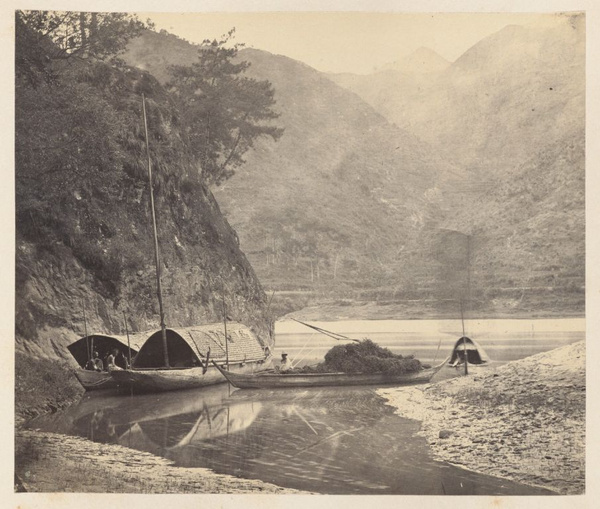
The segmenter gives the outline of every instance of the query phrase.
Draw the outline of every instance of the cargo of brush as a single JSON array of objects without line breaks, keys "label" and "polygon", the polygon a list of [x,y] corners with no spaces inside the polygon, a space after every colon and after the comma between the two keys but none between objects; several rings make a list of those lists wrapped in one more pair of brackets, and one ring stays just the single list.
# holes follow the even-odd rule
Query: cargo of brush
[{"label": "cargo of brush", "polygon": [[307,373],[327,373],[336,372],[369,374],[380,373],[387,375],[398,375],[411,372],[415,372],[428,367],[412,356],[404,356],[392,353],[389,349],[380,346],[369,339],[364,339],[358,342],[334,346],[325,356],[325,362],[312,366],[305,366],[294,370],[294,372]]}]

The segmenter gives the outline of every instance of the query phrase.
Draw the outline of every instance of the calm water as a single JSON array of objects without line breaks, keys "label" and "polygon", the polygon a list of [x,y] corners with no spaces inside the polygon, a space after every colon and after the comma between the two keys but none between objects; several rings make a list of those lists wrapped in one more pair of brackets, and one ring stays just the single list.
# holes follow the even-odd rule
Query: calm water
[{"label": "calm water", "polygon": [[[420,423],[397,417],[372,388],[323,388],[290,390],[242,391],[222,385],[201,390],[144,396],[88,395],[64,412],[32,421],[30,427],[84,437],[98,442],[113,443],[163,456],[180,466],[211,468],[217,472],[258,479],[288,487],[332,494],[479,494],[483,495],[540,494],[544,491],[474,473],[433,460],[424,439],[415,436]],[[321,325],[359,338],[367,335],[381,344],[401,353],[414,354],[426,361],[434,359],[442,333],[442,345],[437,359],[446,357],[457,335],[451,322],[351,322]],[[481,323],[476,335],[491,358],[500,363],[570,343],[584,338],[582,322],[563,321],[552,326],[535,323],[533,331],[521,330],[526,324],[507,324],[502,327]],[[283,323],[277,329],[277,352],[285,351],[299,360],[314,348],[305,361],[318,360],[335,342],[302,332],[295,324]],[[455,369],[444,368],[441,378],[457,376]]]}]

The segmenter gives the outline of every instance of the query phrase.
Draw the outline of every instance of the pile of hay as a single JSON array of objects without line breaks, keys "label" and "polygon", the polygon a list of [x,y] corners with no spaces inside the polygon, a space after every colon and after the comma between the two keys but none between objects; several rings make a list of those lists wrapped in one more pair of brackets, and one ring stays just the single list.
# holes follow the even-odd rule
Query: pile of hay
[{"label": "pile of hay", "polygon": [[411,356],[404,356],[392,353],[389,349],[380,346],[369,339],[365,339],[360,342],[334,346],[325,356],[325,361],[315,366],[306,366],[297,371],[304,373],[317,373],[336,372],[369,374],[380,373],[387,375],[398,375],[423,369],[421,362]]}]

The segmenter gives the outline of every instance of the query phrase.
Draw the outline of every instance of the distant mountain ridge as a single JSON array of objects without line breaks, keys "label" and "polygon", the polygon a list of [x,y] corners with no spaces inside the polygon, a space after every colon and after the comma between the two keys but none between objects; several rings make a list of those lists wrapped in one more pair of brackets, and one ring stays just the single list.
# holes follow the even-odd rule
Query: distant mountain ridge
[{"label": "distant mountain ridge", "polygon": [[388,71],[367,75],[329,75],[330,79],[360,96],[391,121],[429,142],[439,154],[450,158],[465,171],[466,178],[453,181],[457,188],[466,192],[463,203],[444,226],[472,234],[474,245],[473,285],[480,284],[481,301],[486,301],[491,309],[514,306],[523,309],[560,308],[583,312],[585,276],[585,18],[580,13],[554,16],[544,24],[506,27],[478,42],[442,72],[425,79],[415,73]]},{"label": "distant mountain ridge", "polygon": [[583,131],[565,133],[562,139],[542,150],[506,176],[496,178],[485,194],[476,199],[470,206],[462,210],[448,223],[448,227],[471,233],[474,250],[472,273],[474,285],[485,288],[486,296],[494,308],[505,311],[507,307],[538,309],[563,309],[575,314],[584,312],[585,306],[585,141]]},{"label": "distant mountain ridge", "polygon": [[363,98],[390,121],[415,134],[471,173],[473,178],[486,179],[499,171],[505,171],[529,159],[540,148],[560,138],[565,131],[572,131],[585,123],[585,20],[583,15],[556,15],[554,22],[539,26],[508,26],[475,44],[442,72],[424,80],[414,73],[382,72],[366,76],[350,75],[330,75],[332,80]]},{"label": "distant mountain ridge", "polygon": [[443,71],[451,65],[448,61],[432,49],[424,47],[421,47],[408,55],[396,61],[381,66],[374,72],[379,72],[391,70],[412,74],[421,74],[438,73]]}]

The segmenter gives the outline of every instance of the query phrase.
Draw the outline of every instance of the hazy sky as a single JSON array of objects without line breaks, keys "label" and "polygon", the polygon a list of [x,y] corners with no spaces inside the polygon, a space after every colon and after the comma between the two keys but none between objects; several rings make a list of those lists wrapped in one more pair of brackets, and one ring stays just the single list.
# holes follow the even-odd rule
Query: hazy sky
[{"label": "hazy sky", "polygon": [[159,29],[164,29],[190,41],[199,43],[206,38],[215,38],[236,27],[236,41],[252,47],[287,56],[304,62],[321,71],[367,73],[378,67],[409,54],[422,46],[431,48],[449,61],[453,61],[476,42],[510,24],[524,24],[542,22],[554,16],[545,14],[503,13],[438,13],[434,14],[414,13],[299,12],[245,13],[140,13],[142,19],[151,18]]}]

